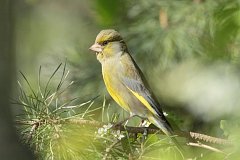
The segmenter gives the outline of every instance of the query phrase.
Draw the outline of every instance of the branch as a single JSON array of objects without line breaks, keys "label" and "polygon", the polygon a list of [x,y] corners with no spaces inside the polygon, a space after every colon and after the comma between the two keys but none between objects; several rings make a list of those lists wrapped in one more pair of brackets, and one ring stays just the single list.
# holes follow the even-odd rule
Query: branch
[{"label": "branch", "polygon": [[60,124],[61,122],[68,123],[69,123],[81,125],[89,125],[93,127],[101,127],[107,123],[105,123],[93,120],[89,120],[79,119],[73,118],[75,119],[60,120]]},{"label": "branch", "polygon": [[[146,129],[148,134],[153,134],[157,132],[159,132],[163,134],[164,133],[160,130],[156,128],[142,127],[135,127],[120,125],[119,126],[117,122],[116,125],[114,123],[112,129],[114,130],[127,131],[129,133],[144,133]],[[102,127],[102,126],[107,124],[108,123],[104,123],[92,120],[75,119],[69,119],[64,121],[67,122],[80,125],[89,125],[95,127]]]},{"label": "branch", "polygon": [[35,130],[38,128],[38,124],[37,123],[33,124],[33,125],[30,131],[27,139],[28,139],[28,142],[30,142],[30,140],[31,140]]},{"label": "branch", "polygon": [[[200,140],[211,143],[218,144],[228,145],[232,143],[231,141],[224,139],[214,137],[198,133],[192,132],[175,131],[176,135],[184,137],[189,138],[189,137],[193,139]],[[115,125],[114,123],[112,129],[115,130],[126,131],[129,133],[144,133],[146,130],[148,134],[153,134],[157,132],[161,134],[165,134],[162,131],[157,128],[141,127],[135,127],[120,125],[117,122]],[[105,123],[93,120],[86,120],[82,119],[72,118],[73,119],[58,120],[54,120],[50,122],[53,123],[57,124],[64,123],[69,123],[81,125],[88,125],[94,127],[102,127],[103,125],[107,125],[107,123]],[[17,124],[26,125],[32,125],[36,124],[36,122],[37,121],[31,120],[29,121],[16,121]],[[39,124],[48,123],[44,120],[43,122],[39,121],[37,122]]]},{"label": "branch", "polygon": [[211,146],[206,145],[199,142],[197,143],[188,142],[190,143],[187,143],[187,145],[197,147],[203,148],[216,152],[224,154],[226,154],[226,153],[218,149]]},{"label": "branch", "polygon": [[[175,131],[176,135],[189,138],[190,137],[193,139],[200,140],[211,143],[218,144],[228,145],[232,144],[232,142],[228,140],[214,137],[206,135],[199,133],[191,132]],[[162,131],[157,128],[141,127],[134,127],[119,125],[114,125],[114,123],[112,129],[117,130],[123,131],[127,131],[129,133],[144,133],[145,131],[146,130],[148,134],[153,134],[157,132],[164,134]],[[79,119],[69,119],[68,122],[77,124],[82,125],[90,125],[96,127],[101,127],[104,125],[106,125],[106,123],[98,122],[99,121],[94,121]]]},{"label": "branch", "polygon": [[228,140],[214,137],[198,133],[190,132],[190,136],[194,139],[202,140],[206,142],[212,143],[219,144],[229,145],[233,143],[232,142]]}]

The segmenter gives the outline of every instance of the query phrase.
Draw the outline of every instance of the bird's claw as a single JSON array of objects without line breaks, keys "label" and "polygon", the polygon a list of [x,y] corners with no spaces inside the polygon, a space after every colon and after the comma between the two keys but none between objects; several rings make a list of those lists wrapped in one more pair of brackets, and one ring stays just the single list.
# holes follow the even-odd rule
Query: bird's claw
[{"label": "bird's claw", "polygon": [[144,130],[142,136],[143,134],[142,138],[142,142],[144,142],[147,137],[148,133],[147,127],[146,129],[144,126]]}]

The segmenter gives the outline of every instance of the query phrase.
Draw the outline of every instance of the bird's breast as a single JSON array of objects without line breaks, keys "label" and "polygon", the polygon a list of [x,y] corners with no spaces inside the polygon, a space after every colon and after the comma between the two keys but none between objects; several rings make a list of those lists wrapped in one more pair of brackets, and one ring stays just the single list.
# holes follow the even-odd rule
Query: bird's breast
[{"label": "bird's breast", "polygon": [[119,75],[119,68],[116,67],[119,67],[115,64],[116,65],[109,65],[108,63],[108,66],[103,65],[102,68],[102,72],[105,85],[107,89],[107,90],[112,98],[123,108],[128,111],[130,111],[129,106],[129,105],[126,100],[125,98],[124,100],[124,95],[128,94],[127,90],[125,88],[121,82]]},{"label": "bird's breast", "polygon": [[106,64],[102,65],[102,72],[104,81],[107,89],[112,98],[124,109],[129,112],[136,114],[143,117],[147,114],[147,110],[144,106],[131,92],[123,83],[122,80],[123,77],[120,76],[124,76],[126,71],[127,71],[126,68],[124,68],[116,62],[117,63]]}]

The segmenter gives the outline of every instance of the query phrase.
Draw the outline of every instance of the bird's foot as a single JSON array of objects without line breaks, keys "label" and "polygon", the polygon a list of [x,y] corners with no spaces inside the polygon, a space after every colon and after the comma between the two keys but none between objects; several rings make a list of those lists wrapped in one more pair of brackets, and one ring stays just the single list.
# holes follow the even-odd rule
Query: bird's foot
[{"label": "bird's foot", "polygon": [[143,142],[147,139],[148,131],[147,129],[149,128],[144,128],[144,131],[142,135],[142,143],[145,143]]}]

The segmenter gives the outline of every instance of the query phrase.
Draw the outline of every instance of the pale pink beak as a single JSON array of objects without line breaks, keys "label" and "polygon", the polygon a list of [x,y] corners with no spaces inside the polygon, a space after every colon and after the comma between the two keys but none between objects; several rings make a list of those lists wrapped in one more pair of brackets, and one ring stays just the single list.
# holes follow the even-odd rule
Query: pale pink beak
[{"label": "pale pink beak", "polygon": [[96,43],[92,45],[89,49],[96,52],[102,52],[102,48],[101,45],[100,45]]}]

